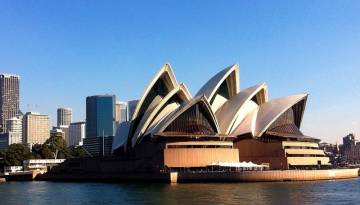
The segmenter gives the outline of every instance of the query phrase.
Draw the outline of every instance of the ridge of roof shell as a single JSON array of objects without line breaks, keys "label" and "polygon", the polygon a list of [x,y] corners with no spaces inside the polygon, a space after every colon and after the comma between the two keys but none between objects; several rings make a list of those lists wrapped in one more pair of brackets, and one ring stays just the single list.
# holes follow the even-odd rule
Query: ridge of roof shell
[{"label": "ridge of roof shell", "polygon": [[239,66],[237,63],[226,68],[219,72],[215,75],[203,85],[195,96],[200,96],[204,95],[209,101],[213,96],[222,83],[234,72],[235,72],[235,88],[235,93],[238,93],[240,88],[239,83]]},{"label": "ridge of roof shell", "polygon": [[298,94],[296,95],[292,95],[279,98],[270,101],[266,103],[259,107],[259,110],[257,114],[255,133],[254,133],[256,137],[260,137],[276,119],[278,119],[281,115],[282,114],[293,106],[302,101],[306,102],[308,95],[309,94]]},{"label": "ridge of roof shell", "polygon": [[146,88],[142,96],[138,102],[132,116],[132,120],[133,120],[137,117],[142,106],[144,101],[148,94],[151,90],[155,83],[165,74],[167,74],[170,79],[172,86],[175,87],[178,85],[176,78],[171,67],[169,63],[165,63],[158,72],[152,79],[152,80],[148,86]]},{"label": "ridge of roof shell", "polygon": [[181,94],[182,93],[184,97],[184,102],[186,102],[190,101],[192,97],[186,86],[182,83],[178,85],[166,95],[154,109],[150,110],[147,111],[142,118],[133,136],[132,137],[132,144],[133,148],[136,144],[136,143],[145,132],[146,132],[157,113],[159,113],[163,107],[171,98],[177,94]]},{"label": "ridge of roof shell", "polygon": [[[226,102],[217,110],[215,114],[219,123],[221,134],[229,134],[233,131],[232,127],[237,120],[241,123],[243,120],[252,110],[246,110],[245,103],[249,101],[261,91],[264,90],[264,103],[268,101],[267,88],[266,83],[262,83],[242,90],[236,95],[231,98]],[[236,119],[241,117],[242,119]]]},{"label": "ridge of roof shell", "polygon": [[285,112],[293,106],[302,101],[303,99],[305,104],[307,99],[308,94],[299,94],[295,95],[287,96],[275,99],[261,105],[257,109],[252,112],[248,114],[241,124],[231,133],[238,136],[248,133],[251,133],[253,137],[261,137],[266,130],[270,127],[273,122],[277,119]]}]

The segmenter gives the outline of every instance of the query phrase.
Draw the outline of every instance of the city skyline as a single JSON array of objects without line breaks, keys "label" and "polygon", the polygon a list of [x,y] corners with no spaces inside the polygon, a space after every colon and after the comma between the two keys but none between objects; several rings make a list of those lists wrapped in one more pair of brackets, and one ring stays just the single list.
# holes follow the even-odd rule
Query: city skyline
[{"label": "city skyline", "polygon": [[56,108],[65,106],[73,108],[74,121],[83,121],[85,117],[85,100],[87,96],[102,94],[115,94],[120,101],[137,100],[154,72],[169,61],[176,72],[178,80],[187,84],[193,96],[203,83],[218,70],[226,67],[233,63],[240,63],[240,90],[259,83],[259,79],[271,85],[269,92],[273,98],[305,91],[309,96],[302,126],[304,133],[332,143],[341,142],[341,138],[351,132],[360,135],[360,119],[357,115],[360,111],[359,105],[360,95],[358,82],[360,62],[356,57],[360,50],[360,20],[356,17],[360,6],[357,2],[336,2],[330,4],[320,1],[308,5],[300,2],[292,3],[268,3],[232,2],[203,5],[199,2],[182,4],[170,3],[143,5],[114,2],[100,6],[89,3],[83,8],[84,2],[67,2],[58,7],[56,3],[33,3],[29,2],[4,2],[4,7],[0,9],[0,26],[4,30],[0,43],[3,48],[0,57],[0,66],[3,72],[21,75],[20,90],[20,107],[22,112],[35,111],[49,115],[52,123],[56,122]]}]

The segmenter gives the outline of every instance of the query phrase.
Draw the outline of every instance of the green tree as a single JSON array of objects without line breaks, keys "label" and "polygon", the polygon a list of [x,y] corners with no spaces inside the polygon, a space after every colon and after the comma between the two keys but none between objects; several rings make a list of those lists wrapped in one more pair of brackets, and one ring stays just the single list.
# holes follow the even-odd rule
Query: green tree
[{"label": "green tree", "polygon": [[54,153],[57,151],[53,152],[49,147],[49,146],[44,145],[41,147],[40,154],[41,158],[44,159],[51,159],[55,158],[55,157]]},{"label": "green tree", "polygon": [[41,155],[42,147],[44,145],[40,144],[34,144],[32,147],[32,154],[34,159],[41,159],[42,157]]},{"label": "green tree", "polygon": [[23,164],[23,160],[26,160],[32,158],[32,155],[29,148],[25,145],[21,144],[13,144],[9,146],[5,153],[5,162],[4,160],[5,166],[20,166]]},{"label": "green tree", "polygon": [[0,173],[5,171],[3,169],[5,165],[5,159],[6,155],[5,151],[0,151]]},{"label": "green tree", "polygon": [[72,157],[77,158],[86,157],[87,155],[87,154],[83,147],[79,146],[80,147],[71,146],[70,148]]},{"label": "green tree", "polygon": [[44,158],[54,158],[54,154],[58,153],[57,154],[57,158],[62,159],[72,158],[71,151],[67,146],[66,141],[60,136],[52,136],[42,145],[41,156]]}]

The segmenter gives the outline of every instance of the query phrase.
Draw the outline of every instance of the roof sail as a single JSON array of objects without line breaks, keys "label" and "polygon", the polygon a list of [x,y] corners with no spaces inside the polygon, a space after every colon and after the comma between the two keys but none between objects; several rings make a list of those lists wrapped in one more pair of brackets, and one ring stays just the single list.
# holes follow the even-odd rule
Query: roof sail
[{"label": "roof sail", "polygon": [[[169,92],[170,93],[178,84],[171,68],[170,64],[165,64],[155,76],[147,87],[144,93],[141,98],[137,104],[131,120],[132,120],[128,136],[129,139],[132,137],[143,117],[146,112],[155,108]],[[127,140],[130,142],[132,140]]]},{"label": "roof sail", "polygon": [[222,134],[230,134],[244,119],[249,113],[260,105],[268,101],[267,90],[267,84],[263,83],[248,88],[241,91],[236,95],[223,104],[216,112],[216,116],[219,123],[220,129]]},{"label": "roof sail", "polygon": [[[132,138],[132,146],[135,146],[136,142],[138,142],[140,139],[144,134],[159,114],[163,111],[165,111],[169,113],[171,110],[169,109],[165,109],[169,103],[176,103],[178,107],[179,106],[184,103],[190,101],[191,97],[191,95],[184,84],[180,84],[163,98],[160,103],[158,103],[154,109],[149,110],[145,113],[138,126]],[[166,115],[166,113],[164,113],[160,115]]]},{"label": "roof sail", "polygon": [[230,66],[223,70],[218,73],[203,85],[196,95],[197,96],[205,96],[209,102],[214,112],[223,104],[229,99],[236,95],[239,91],[239,65],[235,64],[235,65]]},{"label": "roof sail", "polygon": [[166,117],[157,127],[154,131],[153,136],[157,135],[176,136],[183,136],[206,135],[217,135],[219,131],[218,123],[215,116],[212,111],[210,106],[204,96],[200,96],[193,99],[189,102],[181,106]]}]

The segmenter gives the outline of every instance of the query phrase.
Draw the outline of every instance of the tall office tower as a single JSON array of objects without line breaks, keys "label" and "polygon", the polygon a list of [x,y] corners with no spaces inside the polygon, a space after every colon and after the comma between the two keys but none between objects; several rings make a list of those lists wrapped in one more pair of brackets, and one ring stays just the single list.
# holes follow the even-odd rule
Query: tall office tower
[{"label": "tall office tower", "polygon": [[115,116],[116,114],[115,120],[116,118],[116,123],[119,124],[122,122],[128,121],[127,102],[126,104],[126,102],[116,101],[115,108]]},{"label": "tall office tower", "polygon": [[50,124],[48,115],[42,115],[38,113],[30,112],[28,112],[24,115],[23,120],[23,134],[24,142],[31,145],[36,144],[43,144],[50,136]]},{"label": "tall office tower", "polygon": [[348,134],[347,136],[343,137],[343,146],[344,150],[349,150],[356,145],[355,137],[353,133]]},{"label": "tall office tower", "polygon": [[2,133],[6,131],[6,121],[11,118],[13,117],[17,117],[19,113],[19,81],[20,77],[18,75],[8,74],[0,74],[0,133]]},{"label": "tall office tower", "polygon": [[69,146],[82,146],[83,144],[83,140],[85,137],[85,129],[86,123],[84,122],[75,122],[70,124],[69,129],[67,142]]},{"label": "tall office tower", "polygon": [[106,136],[114,136],[115,132],[116,125],[115,120],[115,95],[98,95],[94,96],[90,96],[86,98],[86,138]]},{"label": "tall office tower", "polygon": [[128,118],[130,122],[132,120],[132,116],[136,108],[137,104],[139,100],[131,100],[133,101],[128,101]]},{"label": "tall office tower", "polygon": [[58,108],[57,111],[57,126],[63,126],[61,125],[69,126],[72,120],[72,109],[70,108]]},{"label": "tall office tower", "polygon": [[10,133],[11,138],[9,141],[9,143],[13,144],[16,143],[21,143],[23,142],[22,129],[22,116],[18,116],[20,117],[14,117],[7,120],[6,127],[7,128],[6,132],[9,133]]}]

